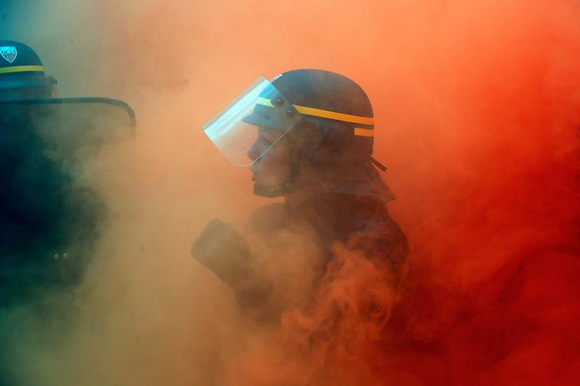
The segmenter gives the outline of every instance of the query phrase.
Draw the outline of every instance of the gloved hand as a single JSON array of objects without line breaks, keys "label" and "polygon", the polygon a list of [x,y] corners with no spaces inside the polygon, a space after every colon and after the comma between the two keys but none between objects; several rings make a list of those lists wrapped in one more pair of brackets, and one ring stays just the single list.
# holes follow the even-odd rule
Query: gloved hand
[{"label": "gloved hand", "polygon": [[212,271],[219,278],[231,287],[235,289],[242,282],[246,279],[251,268],[249,267],[251,255],[250,249],[245,239],[240,233],[235,230],[231,224],[214,219],[207,224],[205,228],[192,246],[191,255],[201,263]]},{"label": "gloved hand", "polygon": [[220,279],[232,289],[240,305],[248,315],[261,322],[277,319],[278,312],[269,308],[268,301],[271,290],[271,282],[260,273],[257,266],[253,266],[252,255],[249,247],[244,237],[229,224],[218,220],[212,220],[206,226],[199,237],[193,244],[191,252],[192,256],[212,271]]}]

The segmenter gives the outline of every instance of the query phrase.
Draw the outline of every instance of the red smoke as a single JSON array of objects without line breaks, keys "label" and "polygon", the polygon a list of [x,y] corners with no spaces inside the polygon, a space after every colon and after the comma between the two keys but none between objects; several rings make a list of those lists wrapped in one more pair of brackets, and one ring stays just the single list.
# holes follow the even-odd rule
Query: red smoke
[{"label": "red smoke", "polygon": [[[444,26],[423,42],[432,54],[429,61],[417,65],[423,82],[429,86],[437,102],[436,120],[427,123],[436,134],[430,134],[431,149],[407,153],[419,166],[407,162],[412,172],[412,184],[399,191],[401,198],[397,213],[407,225],[415,253],[411,264],[410,287],[392,316],[387,336],[392,347],[374,360],[386,379],[396,384],[407,384],[413,380],[421,384],[532,384],[571,385],[580,383],[580,337],[577,326],[580,315],[580,286],[576,278],[580,272],[580,29],[575,21],[580,14],[577,4],[570,2],[514,2],[504,5],[497,4],[456,6],[447,16]],[[397,170],[398,186],[406,182],[405,170]],[[433,164],[424,176],[421,163]],[[412,202],[405,205],[405,194],[413,194]]]}]

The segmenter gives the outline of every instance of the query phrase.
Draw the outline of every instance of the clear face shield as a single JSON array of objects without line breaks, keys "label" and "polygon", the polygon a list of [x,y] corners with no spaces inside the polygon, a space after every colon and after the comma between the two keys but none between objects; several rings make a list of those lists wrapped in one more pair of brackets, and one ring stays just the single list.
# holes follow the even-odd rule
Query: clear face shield
[{"label": "clear face shield", "polygon": [[[266,78],[261,76],[206,124],[201,127],[203,131],[229,161],[236,166],[249,166],[265,154],[298,123],[302,117],[295,108]],[[256,150],[255,144],[258,139],[260,129],[278,130],[280,134],[275,141],[267,146],[263,146]],[[248,156],[251,149],[253,153],[252,157]]]}]

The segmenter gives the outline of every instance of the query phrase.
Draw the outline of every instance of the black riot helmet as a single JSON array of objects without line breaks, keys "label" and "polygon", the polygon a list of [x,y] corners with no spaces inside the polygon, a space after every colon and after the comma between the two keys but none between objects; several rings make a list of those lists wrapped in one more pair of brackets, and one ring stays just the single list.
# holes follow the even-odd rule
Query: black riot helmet
[{"label": "black riot helmet", "polygon": [[[302,116],[302,126],[308,126],[315,129],[310,133],[301,133],[297,130],[288,133],[304,143],[297,144],[302,148],[300,152],[302,156],[321,162],[343,163],[359,160],[369,160],[372,154],[374,131],[374,122],[372,106],[367,96],[360,86],[351,80],[339,74],[320,70],[295,70],[281,74],[273,80],[272,85],[291,102],[293,106]],[[243,120],[248,123],[263,127],[269,127],[268,120],[272,109],[276,107],[275,103],[261,102],[256,107],[253,114]]]},{"label": "black riot helmet", "polygon": [[[375,166],[385,171],[385,167],[372,158],[374,131],[374,120],[372,107],[368,97],[361,87],[347,77],[329,71],[305,69],[282,73],[271,82],[262,77],[202,128],[206,134],[231,161],[239,167],[253,163],[242,159],[245,155],[244,149],[249,147],[257,135],[256,127],[282,131],[280,138],[286,136],[290,144],[292,179],[282,186],[271,188],[256,184],[254,192],[258,195],[272,197],[283,195],[302,184],[317,183],[325,185],[332,191],[346,194],[376,196],[386,202],[395,198],[380,177]],[[307,164],[309,171],[308,178],[301,177],[299,164]],[[258,159],[270,149],[261,154]]]},{"label": "black riot helmet", "polygon": [[42,62],[36,52],[26,45],[16,41],[4,40],[0,40],[0,100],[28,98],[45,98],[54,96],[56,81],[55,77],[46,76]]}]

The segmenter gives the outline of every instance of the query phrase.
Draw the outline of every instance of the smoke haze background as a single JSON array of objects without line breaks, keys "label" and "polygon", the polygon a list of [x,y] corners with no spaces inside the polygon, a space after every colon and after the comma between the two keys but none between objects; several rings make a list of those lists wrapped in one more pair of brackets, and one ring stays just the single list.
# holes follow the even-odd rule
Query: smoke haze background
[{"label": "smoke haze background", "polygon": [[[84,285],[77,292],[78,309],[69,325],[48,325],[40,318],[27,314],[10,347],[24,384],[72,385],[243,384],[291,384],[310,372],[320,356],[342,363],[368,384],[575,384],[580,377],[579,338],[575,325],[580,315],[579,295],[578,130],[580,119],[580,5],[575,1],[512,0],[508,1],[318,1],[311,3],[244,1],[189,2],[173,1],[22,0],[2,2],[0,29],[4,37],[22,40],[38,51],[49,74],[57,76],[60,96],[96,94],[124,99],[135,107],[138,117],[137,139],[104,149],[104,160],[95,173],[110,208],[101,247]],[[407,291],[397,305],[388,297],[390,322],[374,345],[354,348],[358,356],[345,358],[328,350],[306,352],[306,358],[296,357],[291,345],[272,346],[271,342],[302,339],[291,314],[281,330],[248,335],[235,312],[233,296],[226,287],[189,256],[190,245],[209,219],[222,218],[242,229],[251,211],[269,201],[252,196],[249,170],[230,167],[198,128],[259,75],[270,77],[293,68],[320,68],[342,73],[366,89],[376,113],[375,157],[389,167],[385,177],[399,198],[388,207],[410,239],[413,251]],[[373,272],[358,264],[352,276],[366,279]],[[357,292],[357,281],[344,284],[346,297]],[[330,376],[313,384],[338,384]],[[278,353],[285,361],[261,361]],[[322,295],[320,309],[330,300]],[[357,384],[346,376],[344,384]]]}]

